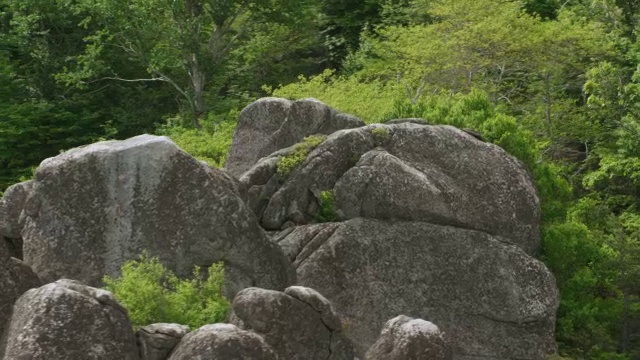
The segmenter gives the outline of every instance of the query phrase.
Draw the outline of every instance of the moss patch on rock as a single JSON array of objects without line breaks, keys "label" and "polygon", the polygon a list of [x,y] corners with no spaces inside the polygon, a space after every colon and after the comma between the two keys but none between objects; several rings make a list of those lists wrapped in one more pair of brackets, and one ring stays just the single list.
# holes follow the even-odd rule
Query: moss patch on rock
[{"label": "moss patch on rock", "polygon": [[310,135],[312,136],[305,137],[303,141],[295,145],[290,153],[287,155],[280,157],[277,166],[277,172],[280,178],[284,179],[307,158],[308,154],[325,140],[327,136],[325,135]]},{"label": "moss patch on rock", "polygon": [[391,135],[389,130],[387,128],[381,127],[376,127],[371,130],[371,133],[375,142],[376,146],[380,146],[386,143],[389,139]]}]

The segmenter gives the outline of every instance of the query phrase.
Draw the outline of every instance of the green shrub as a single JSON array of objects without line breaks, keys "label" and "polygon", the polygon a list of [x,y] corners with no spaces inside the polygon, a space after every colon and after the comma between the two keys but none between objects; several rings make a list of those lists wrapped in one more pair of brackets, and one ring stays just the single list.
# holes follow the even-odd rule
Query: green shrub
[{"label": "green shrub", "polygon": [[186,128],[175,124],[179,124],[183,121],[178,117],[168,120],[168,124],[158,129],[155,134],[166,136],[170,138],[182,149],[197,159],[206,162],[211,166],[218,167],[222,167],[226,161],[228,151],[231,145],[233,136],[236,126],[237,112],[230,112],[222,121],[217,122],[212,119],[208,119],[203,120],[203,129],[199,130],[194,128]]},{"label": "green shrub", "polygon": [[334,195],[332,190],[329,190],[320,192],[319,201],[319,210],[316,219],[319,222],[333,222],[338,220],[338,216],[335,208],[335,204]]},{"label": "green shrub", "polygon": [[365,82],[353,77],[337,76],[333,70],[327,70],[323,73],[309,78],[300,77],[298,82],[293,83],[273,89],[265,89],[271,96],[282,97],[292,99],[299,99],[313,97],[343,112],[358,116],[366,123],[376,123],[388,120],[387,113],[395,102],[406,97],[404,87],[400,86],[394,82],[387,82],[374,80]]},{"label": "green shrub", "polygon": [[122,268],[122,276],[118,278],[104,277],[105,289],[113,293],[116,298],[128,311],[130,320],[135,327],[157,323],[177,323],[187,325],[194,329],[209,324],[224,321],[230,307],[229,301],[222,296],[221,290],[224,276],[223,263],[217,263],[209,267],[207,277],[202,273],[200,267],[195,267],[191,279],[180,279],[162,264],[157,257],[150,258],[145,252],[138,260],[127,261]]},{"label": "green shrub", "polygon": [[319,145],[326,139],[326,135],[312,135],[304,138],[303,142],[296,144],[288,155],[281,156],[277,164],[277,172],[280,178],[284,179],[298,166],[305,160],[309,153]]}]

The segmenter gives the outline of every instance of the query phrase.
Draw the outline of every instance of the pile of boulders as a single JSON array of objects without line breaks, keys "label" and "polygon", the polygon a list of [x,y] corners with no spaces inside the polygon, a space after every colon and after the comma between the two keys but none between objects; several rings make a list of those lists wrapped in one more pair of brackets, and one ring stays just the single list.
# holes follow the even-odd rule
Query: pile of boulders
[{"label": "pile of boulders", "polygon": [[[554,332],[558,295],[553,276],[535,256],[540,246],[540,203],[530,176],[521,163],[497,146],[483,142],[477,135],[449,126],[433,126],[415,119],[399,119],[385,124],[365,125],[360,119],[341,113],[313,99],[293,101],[265,97],[242,111],[225,169],[214,169],[183,152],[169,138],[144,135],[121,141],[106,141],[74,149],[42,162],[32,180],[8,188],[0,204],[0,359],[355,359],[542,359],[555,351]],[[104,275],[118,276],[122,265],[146,252],[180,276],[188,277],[195,265],[205,268],[220,261],[225,264],[224,293],[234,303],[227,324],[211,324],[195,330],[179,324],[154,324],[133,330],[124,307],[108,292],[100,289]],[[296,144],[317,133],[326,136],[284,174],[281,164],[300,153]]]}]

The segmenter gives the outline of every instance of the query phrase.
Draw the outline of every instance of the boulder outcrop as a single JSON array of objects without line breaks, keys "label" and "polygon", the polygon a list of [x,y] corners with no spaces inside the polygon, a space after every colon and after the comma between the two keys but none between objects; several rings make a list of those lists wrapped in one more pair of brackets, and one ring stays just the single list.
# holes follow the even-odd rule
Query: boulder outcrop
[{"label": "boulder outcrop", "polygon": [[238,290],[254,285],[275,289],[283,289],[292,283],[295,275],[281,250],[267,238],[252,212],[244,203],[238,193],[236,181],[223,172],[209,167],[185,153],[166,137],[143,135],[123,141],[108,141],[70,150],[56,157],[45,160],[37,169],[32,191],[25,206],[25,223],[22,233],[24,240],[24,259],[45,281],[52,281],[64,277],[76,279],[90,285],[100,285],[104,275],[117,276],[125,260],[136,259],[145,249],[151,256],[158,256],[164,264],[181,276],[191,275],[194,265],[205,267],[219,261],[225,261],[226,293],[232,297]]},{"label": "boulder outcrop", "polygon": [[[308,154],[295,168],[284,175],[279,171],[282,161],[296,155],[296,146],[279,150],[259,161],[240,178],[241,190],[265,229],[273,231],[273,240],[278,242],[297,271],[298,284],[316,289],[330,300],[346,324],[345,333],[354,344],[357,355],[362,356],[374,342],[386,320],[403,313],[433,321],[451,336],[454,359],[541,359],[555,350],[554,330],[558,296],[553,277],[543,264],[531,257],[539,250],[540,205],[536,190],[528,173],[519,161],[497,146],[481,141],[477,136],[450,126],[432,126],[415,119],[401,119],[393,122],[336,131]],[[316,224],[328,209],[332,211],[335,223]]]},{"label": "boulder outcrop", "polygon": [[9,256],[3,243],[0,240],[0,338],[2,337],[3,329],[8,323],[12,313],[13,306],[17,299],[30,289],[38,287],[42,285],[41,281],[28,265],[17,259]]},{"label": "boulder outcrop", "polygon": [[156,323],[139,328],[136,332],[137,343],[139,348],[140,360],[166,360],[175,347],[190,330],[188,326],[177,324]]},{"label": "boulder outcrop", "polygon": [[529,256],[519,247],[504,242],[499,238],[477,231],[422,222],[390,221],[360,218],[338,223],[320,224],[298,227],[279,241],[289,249],[301,249],[296,256],[290,252],[297,270],[299,283],[317,290],[329,299],[344,322],[344,334],[353,342],[357,354],[361,356],[373,345],[386,320],[403,313],[432,321],[451,337],[455,359],[541,359],[555,350],[554,330],[558,296],[553,276],[542,263]]},{"label": "boulder outcrop", "polygon": [[437,326],[430,322],[420,319],[415,319],[402,315],[388,321],[382,331],[377,341],[366,353],[365,360],[452,360],[452,354],[444,335]]},{"label": "boulder outcrop", "polygon": [[298,286],[287,288],[284,293],[275,291],[256,288],[250,288],[240,291],[233,301],[233,315],[230,320],[241,328],[260,334],[274,351],[278,359],[305,360],[353,360],[354,355],[351,344],[342,334],[340,320],[333,311],[329,302],[315,290]]},{"label": "boulder outcrop", "polygon": [[6,240],[4,238],[1,234],[0,237],[0,263],[3,263],[11,257]]},{"label": "boulder outcrop", "polygon": [[61,360],[76,359],[99,360],[110,359],[139,360],[138,350],[133,332],[125,310],[118,304],[109,292],[85,286],[77,282],[69,280],[62,280],[28,291],[19,298],[14,307],[14,311],[4,336],[5,350],[2,360]]},{"label": "boulder outcrop", "polygon": [[21,215],[24,208],[24,205],[33,187],[33,181],[27,181],[12,185],[6,189],[2,198],[0,198],[0,235],[9,238],[21,238],[21,231],[24,225],[24,217]]},{"label": "boulder outcrop", "polygon": [[[365,359],[541,360],[556,350],[554,332],[559,296],[552,273],[534,257],[539,251],[541,211],[536,189],[522,164],[497,146],[482,141],[482,135],[448,126],[432,126],[419,119],[403,119],[368,126],[313,99],[294,101],[266,97],[248,106],[242,112],[226,166],[231,174],[204,165],[177,148],[168,138],[145,135],[122,141],[103,142],[75,149],[41,163],[34,180],[9,189],[0,203],[0,320],[9,319],[0,347],[0,359],[57,359],[70,358],[167,359],[303,359],[342,360]],[[137,345],[125,312],[108,293],[67,279],[27,291],[41,282],[25,263],[47,282],[66,276],[99,286],[104,275],[118,276],[121,265],[146,250],[182,277],[190,275],[194,265],[205,267],[219,261],[225,262],[225,295],[234,298],[230,324],[207,325],[190,333],[179,325],[155,324],[137,331]],[[306,140],[296,144],[312,133],[330,135]],[[10,256],[20,256],[24,249],[24,263]]]},{"label": "boulder outcrop", "polygon": [[168,360],[181,360],[204,359],[227,360],[249,359],[254,360],[276,360],[278,359],[273,351],[260,335],[247,331],[242,330],[234,325],[228,324],[213,324],[211,325],[206,325],[184,336],[182,340],[173,351]]},{"label": "boulder outcrop", "polygon": [[27,199],[31,193],[33,186],[33,181],[25,181],[11,186],[7,188],[2,198],[0,198],[0,237],[4,237],[10,255],[19,259],[23,259],[23,244],[21,232],[25,222],[24,209]]},{"label": "boulder outcrop", "polygon": [[363,121],[353,116],[341,113],[317,100],[313,99],[306,99],[294,101],[278,98],[263,98],[249,105],[241,112],[238,123],[225,167],[230,173],[238,177],[252,166],[261,158],[271,154],[277,150],[288,147],[300,141],[306,136],[316,134],[330,134],[340,129],[360,127],[364,125]]},{"label": "boulder outcrop", "polygon": [[341,220],[362,217],[389,220],[420,221],[482,231],[519,246],[530,254],[535,254],[539,246],[540,207],[536,190],[526,170],[517,160],[495,145],[483,142],[456,128],[449,126],[433,126],[410,123],[400,123],[389,125],[372,125],[355,129],[337,131],[311,152],[303,162],[283,180],[277,170],[279,159],[287,155],[290,149],[281,150],[263,159],[241,177],[240,181],[250,204],[267,230],[278,230],[291,224],[301,225],[314,222],[320,208],[320,194],[324,191],[333,191],[336,212]]}]

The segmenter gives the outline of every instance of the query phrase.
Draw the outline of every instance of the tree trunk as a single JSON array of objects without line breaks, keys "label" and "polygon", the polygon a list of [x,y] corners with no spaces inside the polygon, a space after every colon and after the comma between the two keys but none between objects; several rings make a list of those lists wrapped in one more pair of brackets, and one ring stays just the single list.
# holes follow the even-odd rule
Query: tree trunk
[{"label": "tree trunk", "polygon": [[543,101],[545,108],[544,113],[548,135],[550,141],[550,145],[549,149],[551,152],[551,158],[556,159],[558,151],[557,145],[554,137],[552,117],[552,107],[553,103],[552,94],[551,76],[548,72],[543,75],[544,92]]},{"label": "tree trunk", "polygon": [[192,105],[194,113],[194,125],[197,129],[201,129],[202,127],[200,120],[206,112],[206,106],[204,96],[205,78],[205,74],[200,68],[195,54],[192,54],[189,60],[189,73],[193,95],[193,103]]},{"label": "tree trunk", "polygon": [[623,306],[622,323],[621,346],[621,352],[626,353],[629,348],[630,339],[629,328],[629,296],[624,289],[623,292]]}]

